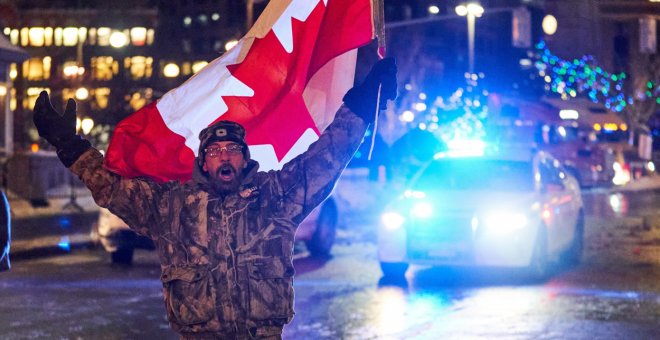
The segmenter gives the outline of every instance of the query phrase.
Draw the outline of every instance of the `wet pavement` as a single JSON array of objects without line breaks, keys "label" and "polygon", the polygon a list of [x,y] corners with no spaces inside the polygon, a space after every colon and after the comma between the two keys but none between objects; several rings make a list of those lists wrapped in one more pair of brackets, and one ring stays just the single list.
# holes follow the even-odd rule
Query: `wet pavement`
[{"label": "wet pavement", "polygon": [[[660,334],[660,226],[657,208],[660,204],[660,191],[653,191],[613,194],[604,190],[592,190],[584,194],[587,211],[584,262],[575,268],[555,268],[552,277],[541,282],[529,280],[524,274],[511,270],[435,268],[413,266],[408,272],[406,282],[394,284],[382,281],[376,253],[376,233],[373,218],[352,219],[340,230],[332,258],[318,259],[307,257],[304,250],[296,255],[296,317],[285,330],[284,339],[463,339],[467,338],[544,339],[651,339]],[[155,252],[137,251],[134,266],[129,268],[109,266],[109,255],[99,249],[78,250],[68,255],[15,261],[11,272],[0,274],[0,339],[177,339],[166,323],[157,259]]]},{"label": "wet pavement", "polygon": [[598,188],[595,189],[583,191],[583,197],[586,214],[605,218],[614,217],[636,217],[660,214],[659,204],[660,200],[660,190],[648,190],[643,192],[629,191],[613,191]]}]

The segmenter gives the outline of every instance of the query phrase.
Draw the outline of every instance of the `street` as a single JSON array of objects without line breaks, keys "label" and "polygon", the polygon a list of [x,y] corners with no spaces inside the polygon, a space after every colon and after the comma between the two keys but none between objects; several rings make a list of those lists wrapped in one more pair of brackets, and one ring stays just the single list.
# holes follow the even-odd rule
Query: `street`
[{"label": "street", "polygon": [[283,329],[283,339],[586,339],[660,339],[660,55],[657,26],[660,19],[660,0],[508,0],[504,1],[268,0],[160,1],[0,0],[0,340],[31,339],[113,340],[118,339],[179,339],[180,334],[266,337]]},{"label": "street", "polygon": [[[295,256],[296,278],[296,316],[284,333],[285,339],[449,339],[456,338],[561,339],[648,339],[657,337],[660,326],[660,227],[657,209],[660,203],[660,190],[612,193],[604,189],[596,189],[584,193],[587,215],[583,262],[575,268],[555,268],[551,277],[543,282],[534,282],[514,270],[435,268],[413,266],[407,275],[407,284],[392,285],[382,281],[377,256],[375,217],[352,217],[339,231],[332,259],[316,259],[308,257],[302,246]],[[155,252],[137,251],[134,265],[128,268],[111,266],[108,254],[100,248],[76,250],[69,254],[15,261],[10,272],[0,274],[0,339],[178,339],[167,324],[163,303],[158,262]]]}]

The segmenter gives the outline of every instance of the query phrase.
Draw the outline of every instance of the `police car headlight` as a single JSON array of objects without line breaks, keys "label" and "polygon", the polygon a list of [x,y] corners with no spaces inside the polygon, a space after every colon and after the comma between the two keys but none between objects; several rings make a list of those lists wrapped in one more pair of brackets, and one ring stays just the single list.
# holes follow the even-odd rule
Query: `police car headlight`
[{"label": "police car headlight", "polygon": [[426,219],[430,217],[433,213],[433,206],[428,202],[417,202],[412,206],[411,211],[412,216],[413,216],[420,219]]},{"label": "police car headlight", "polygon": [[402,226],[405,221],[405,218],[400,214],[396,212],[387,212],[382,214],[381,219],[383,226],[387,229],[392,231],[398,229]]},{"label": "police car headlight", "polygon": [[509,233],[517,231],[523,228],[528,225],[528,220],[525,215],[520,213],[502,212],[492,212],[494,213],[487,214],[484,219],[483,225],[487,230],[498,233]]}]

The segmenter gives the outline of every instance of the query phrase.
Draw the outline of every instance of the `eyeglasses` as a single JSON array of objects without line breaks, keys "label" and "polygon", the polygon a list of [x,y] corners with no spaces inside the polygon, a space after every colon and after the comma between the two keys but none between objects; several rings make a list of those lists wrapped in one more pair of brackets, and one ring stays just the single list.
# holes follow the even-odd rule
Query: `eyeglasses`
[{"label": "eyeglasses", "polygon": [[213,158],[217,157],[222,153],[220,152],[225,151],[230,155],[237,155],[242,153],[243,148],[241,145],[237,144],[231,144],[224,147],[220,147],[214,146],[207,148],[204,150],[207,156]]}]

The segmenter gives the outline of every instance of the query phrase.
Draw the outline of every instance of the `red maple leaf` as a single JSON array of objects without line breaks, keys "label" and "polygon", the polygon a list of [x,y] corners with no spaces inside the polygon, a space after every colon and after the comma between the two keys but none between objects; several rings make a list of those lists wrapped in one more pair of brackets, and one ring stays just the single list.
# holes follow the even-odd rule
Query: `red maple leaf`
[{"label": "red maple leaf", "polygon": [[246,140],[249,145],[270,144],[274,147],[277,158],[281,160],[305,131],[311,128],[318,134],[318,130],[303,100],[302,95],[308,79],[308,72],[319,27],[323,18],[324,4],[320,2],[305,22],[294,19],[292,25],[294,48],[291,54],[287,53],[272,29],[263,39],[255,39],[249,52],[241,64],[227,66],[232,75],[254,90],[254,97],[224,97],[229,109],[219,120],[233,120],[243,125],[247,130]]},{"label": "red maple leaf", "polygon": [[371,39],[371,9],[369,0],[332,0],[327,9],[321,0],[304,22],[292,18],[293,52],[288,54],[272,30],[263,39],[255,39],[243,63],[227,66],[232,75],[254,90],[254,97],[224,97],[229,110],[217,120],[233,120],[243,125],[247,132],[246,140],[249,145],[269,144],[273,146],[277,158],[280,162],[306,130],[311,129],[318,135],[319,131],[305,104],[302,96],[308,81],[324,65],[330,60],[347,51],[368,43]]}]

